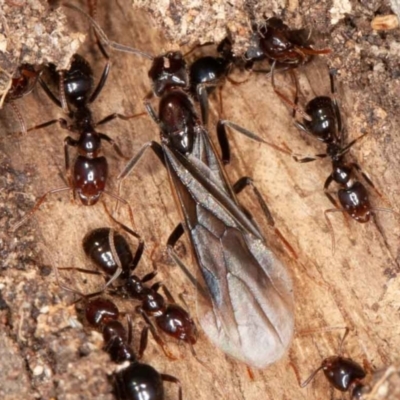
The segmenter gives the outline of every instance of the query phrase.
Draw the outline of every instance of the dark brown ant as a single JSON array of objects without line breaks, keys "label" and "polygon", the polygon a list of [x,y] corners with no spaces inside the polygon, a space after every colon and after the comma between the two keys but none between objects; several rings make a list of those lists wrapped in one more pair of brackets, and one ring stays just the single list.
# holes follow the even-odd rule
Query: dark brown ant
[{"label": "dark brown ant", "polygon": [[[246,54],[248,65],[253,72],[258,72],[271,74],[272,84],[274,90],[277,95],[290,106],[294,108],[300,113],[303,111],[279,91],[275,86],[274,73],[276,69],[283,70],[288,70],[293,74],[293,69],[305,64],[309,62],[313,56],[330,54],[332,49],[314,49],[310,42],[310,35],[306,29],[292,30],[279,18],[274,17],[267,20],[263,26],[253,26],[253,40],[248,52]],[[254,62],[266,59],[271,62],[271,68],[267,70],[253,68]]]},{"label": "dark brown ant", "polygon": [[26,134],[27,132],[25,121],[18,107],[15,103],[15,100],[19,99],[31,93],[33,90],[40,76],[42,71],[37,69],[33,66],[29,64],[23,64],[17,68],[17,70],[11,80],[11,84],[10,88],[3,98],[1,99],[0,103],[9,103],[17,117],[21,127],[22,134]]},{"label": "dark brown ant", "polygon": [[319,368],[316,369],[301,385],[302,388],[306,387],[315,377],[317,373],[321,370],[323,371],[326,378],[334,388],[342,392],[349,392],[351,400],[362,400],[362,390],[365,384],[361,381],[367,376],[365,370],[356,362],[349,358],[342,357],[343,343],[350,330],[347,329],[341,341],[339,355],[329,357],[323,360]]},{"label": "dark brown ant", "polygon": [[[58,123],[61,127],[79,135],[78,140],[68,135],[64,140],[65,167],[67,172],[68,186],[51,190],[41,196],[34,206],[23,219],[14,226],[14,230],[18,229],[40,206],[45,200],[48,195],[68,190],[73,192],[74,196],[77,195],[83,205],[91,206],[98,202],[103,193],[122,201],[128,207],[131,219],[133,218],[129,204],[124,200],[113,194],[105,191],[108,174],[108,165],[107,160],[102,154],[102,140],[112,145],[117,154],[123,157],[122,153],[115,141],[105,134],[96,131],[96,127],[110,121],[115,118],[130,119],[141,115],[125,116],[118,114],[112,114],[95,123],[89,106],[96,100],[105,85],[111,65],[106,52],[102,53],[107,57],[107,61],[98,84],[94,88],[93,72],[89,63],[81,56],[77,54],[73,56],[70,69],[57,74],[54,67],[49,68],[53,80],[59,89],[59,96],[54,94],[44,80],[40,77],[39,82],[50,99],[59,107],[67,111],[72,123],[68,123],[64,118],[54,119],[33,127],[27,131],[34,131]],[[76,147],[78,154],[71,166],[69,147]]]},{"label": "dark brown ant", "polygon": [[[375,190],[380,197],[381,195],[369,177],[364,173],[359,165],[355,163],[346,163],[345,156],[351,147],[367,134],[362,135],[345,145],[345,132],[338,103],[336,98],[335,81],[334,77],[337,72],[333,69],[329,71],[332,97],[324,96],[318,96],[308,102],[303,113],[309,117],[295,123],[298,128],[318,139],[326,145],[326,153],[318,154],[314,156],[301,158],[294,156],[296,162],[305,163],[314,161],[321,158],[329,157],[332,162],[332,172],[324,182],[324,193],[336,208],[325,210],[325,216],[332,232],[332,226],[328,217],[328,213],[337,212],[346,213],[357,222],[364,223],[369,221],[374,211],[393,211],[382,208],[373,208],[370,202],[367,188],[357,178],[356,172],[360,174],[367,184]],[[328,190],[333,181],[339,186],[337,193],[340,206]],[[296,97],[293,115],[295,118],[297,109],[297,79],[296,82]],[[333,237],[333,249],[335,246],[334,235]]]},{"label": "dark brown ant", "polygon": [[[111,279],[107,282],[106,287],[119,276],[123,284],[111,292],[113,293],[138,300],[142,303],[136,307],[136,311],[141,314],[157,343],[169,358],[175,359],[168,349],[167,345],[159,334],[158,330],[178,340],[189,344],[194,355],[193,345],[197,342],[197,329],[188,312],[178,305],[166,287],[160,282],[154,283],[150,287],[144,284],[155,278],[157,273],[156,269],[141,278],[131,273],[136,269],[144,250],[144,243],[139,239],[139,244],[134,256],[131,251],[129,245],[124,237],[110,228],[98,228],[87,234],[83,240],[83,247],[86,254],[97,267]],[[137,234],[124,225],[120,224],[125,231],[137,238]],[[166,299],[158,292],[161,287],[163,289]],[[95,272],[82,269],[77,269],[82,272],[96,273]],[[92,296],[102,292],[104,288],[102,290],[89,296]],[[152,323],[153,318],[157,327]]]},{"label": "dark brown ant", "polygon": [[174,383],[178,385],[178,399],[182,400],[182,390],[180,381],[173,376],[166,374],[161,374],[151,366],[138,361],[143,355],[147,345],[146,326],[142,332],[139,352],[137,357],[131,346],[132,338],[132,324],[130,318],[128,318],[128,333],[119,319],[120,313],[116,305],[111,300],[102,298],[98,298],[86,302],[84,310],[86,319],[89,324],[102,332],[105,345],[104,349],[110,356],[113,361],[120,364],[128,361],[128,365],[117,372],[113,376],[115,393],[120,400],[164,400],[164,394],[163,381]]}]

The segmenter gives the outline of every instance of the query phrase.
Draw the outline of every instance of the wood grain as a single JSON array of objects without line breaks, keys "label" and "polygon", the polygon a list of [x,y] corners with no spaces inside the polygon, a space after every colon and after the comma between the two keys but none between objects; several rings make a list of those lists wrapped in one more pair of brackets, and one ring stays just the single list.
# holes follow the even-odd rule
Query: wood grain
[{"label": "wood grain", "polygon": [[[209,343],[202,331],[195,349],[206,368],[194,358],[186,346],[170,346],[181,357],[176,361],[167,360],[152,340],[144,359],[162,372],[174,375],[181,380],[185,399],[291,399],[330,399],[330,390],[322,375],[305,389],[300,389],[295,370],[302,381],[327,356],[337,353],[343,330],[330,328],[350,327],[352,330],[345,344],[345,353],[361,363],[366,359],[377,369],[399,361],[400,326],[399,321],[399,215],[378,211],[374,222],[363,225],[343,218],[340,214],[332,216],[337,251],[332,255],[330,232],[324,218],[324,210],[332,207],[321,189],[331,169],[328,159],[301,166],[285,155],[232,133],[233,160],[226,170],[232,183],[244,175],[252,177],[267,200],[279,228],[299,255],[295,261],[270,231],[251,193],[240,197],[260,223],[272,248],[284,259],[294,281],[296,308],[296,334],[289,353],[285,358],[263,371],[255,371],[252,380],[246,366],[229,359]],[[57,285],[51,266],[90,267],[81,248],[82,237],[91,229],[112,224],[101,206],[86,207],[70,202],[66,194],[54,195],[28,224],[15,233],[7,231],[33,204],[36,198],[48,190],[65,185],[62,142],[67,133],[57,126],[21,138],[18,142],[8,138],[1,142],[2,189],[0,193],[2,258],[0,320],[3,326],[0,338],[2,398],[113,399],[107,377],[115,368],[103,351],[100,336],[79,324],[72,302],[73,297]],[[138,273],[146,274],[152,267],[152,261],[157,263],[163,280],[177,298],[185,289],[191,314],[196,315],[195,290],[165,253],[166,240],[179,219],[165,171],[154,156],[148,156],[140,164],[135,174],[127,178],[121,194],[134,208],[135,227],[144,237],[147,249]],[[374,206],[398,210],[399,119],[390,119],[393,110],[376,109],[374,124],[367,126],[365,115],[357,114],[366,106],[367,86],[364,93],[347,85],[341,85],[339,77],[339,96],[350,140],[358,136],[362,130],[371,130],[370,134],[352,150],[349,159],[359,162],[385,197],[381,199],[371,190],[371,200]],[[324,152],[321,144],[299,132],[293,123],[290,112],[273,93],[269,79],[254,73],[246,83],[236,87],[227,82],[223,91],[225,117],[244,126],[276,144],[284,143],[302,155]],[[149,90],[148,61],[131,55],[111,53],[113,65],[108,83],[93,107],[95,119],[99,120],[112,112],[131,114],[143,111],[142,99]],[[99,22],[111,38],[155,54],[170,48],[145,14],[128,6],[129,0],[120,0],[99,6]],[[131,122],[115,121],[101,129],[118,141],[125,155],[132,156],[147,140],[158,140],[158,129],[148,117]],[[330,94],[325,60],[316,60],[298,72],[304,101],[318,94]],[[39,89],[20,103],[28,126],[61,116],[62,112],[55,107]],[[89,293],[103,282],[76,272],[62,274],[64,284]],[[110,161],[110,192],[116,192],[116,177],[125,163],[106,145],[104,151]],[[92,59],[96,77],[100,76],[104,62],[90,38],[81,53]],[[19,129],[7,107],[1,114],[2,129],[5,134]],[[195,270],[186,238],[178,250],[185,260]],[[218,104],[213,98],[210,134],[215,141],[215,124],[218,114]],[[289,77],[278,75],[279,85],[289,93],[292,84]],[[167,399],[177,399],[177,388],[167,384]],[[121,299],[120,308],[133,313],[135,305]],[[136,340],[143,322],[135,317]],[[128,221],[123,210],[119,218]],[[73,14],[73,23],[80,19]],[[114,201],[106,199],[111,208]],[[244,77],[237,73],[238,81]]]}]

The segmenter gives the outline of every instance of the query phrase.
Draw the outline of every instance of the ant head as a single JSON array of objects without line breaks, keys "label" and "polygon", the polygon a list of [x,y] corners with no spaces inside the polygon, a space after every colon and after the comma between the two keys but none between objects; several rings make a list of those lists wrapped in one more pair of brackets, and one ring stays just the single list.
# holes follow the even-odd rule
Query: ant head
[{"label": "ant head", "polygon": [[94,264],[106,274],[110,276],[116,272],[117,268],[117,263],[114,257],[110,242],[110,235],[113,234],[113,239],[115,250],[123,269],[123,273],[129,273],[131,264],[133,259],[133,256],[128,243],[124,236],[107,227],[102,227],[91,231],[83,238],[83,247],[86,254]]},{"label": "ant head", "polygon": [[115,304],[111,301],[103,298],[97,298],[88,302],[85,308],[85,313],[86,319],[90,325],[95,327],[99,327],[113,320],[117,320],[119,316],[119,311]]},{"label": "ant head", "polygon": [[37,80],[41,72],[36,72],[33,66],[29,64],[22,64],[17,70],[15,74],[12,79],[12,84],[10,89],[7,95],[7,100],[12,100],[20,98],[28,94],[32,91]]},{"label": "ant head", "polygon": [[154,58],[152,65],[149,71],[149,76],[153,84],[153,89],[156,96],[162,96],[165,91],[171,88],[176,87],[187,88],[189,85],[189,81],[187,67],[186,63],[181,52],[178,51],[174,52],[168,52],[158,57]]}]

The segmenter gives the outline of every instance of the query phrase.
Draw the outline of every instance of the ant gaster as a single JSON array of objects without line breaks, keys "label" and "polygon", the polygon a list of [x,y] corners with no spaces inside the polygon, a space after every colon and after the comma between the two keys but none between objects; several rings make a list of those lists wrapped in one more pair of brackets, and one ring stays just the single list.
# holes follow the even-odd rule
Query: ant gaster
[{"label": "ant gaster", "polygon": [[[144,250],[143,242],[139,243],[135,255],[133,255],[126,240],[123,236],[109,228],[98,228],[86,235],[83,241],[83,245],[85,252],[95,265],[106,274],[115,276],[115,271],[119,266],[122,271],[120,276],[123,283],[116,292],[140,301],[141,305],[136,307],[136,311],[141,314],[148,326],[154,338],[168,357],[175,358],[169,351],[166,344],[159,334],[157,328],[168,335],[189,344],[193,353],[193,346],[197,340],[197,329],[190,315],[176,303],[168,289],[159,282],[155,283],[149,287],[145,283],[153,279],[158,272],[155,270],[141,278],[131,273],[136,269]],[[120,223],[124,230],[136,237],[136,233]],[[161,287],[166,295],[167,300],[158,292]],[[151,319],[155,320],[156,328]]]},{"label": "ant gaster", "polygon": [[300,385],[303,388],[308,385],[315,377],[317,373],[321,370],[323,371],[326,378],[334,388],[342,392],[349,392],[352,400],[362,400],[362,390],[364,386],[362,381],[366,376],[365,370],[357,363],[349,358],[341,357],[343,343],[349,331],[347,328],[346,331],[341,341],[339,355],[329,357],[323,360],[319,368],[318,368]]}]

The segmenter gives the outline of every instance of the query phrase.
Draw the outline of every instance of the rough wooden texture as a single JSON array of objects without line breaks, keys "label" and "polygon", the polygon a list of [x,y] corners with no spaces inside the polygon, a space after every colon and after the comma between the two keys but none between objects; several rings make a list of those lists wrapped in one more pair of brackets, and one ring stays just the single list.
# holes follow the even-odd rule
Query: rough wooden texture
[{"label": "rough wooden texture", "polygon": [[[294,283],[296,302],[296,336],[287,357],[263,371],[255,371],[252,380],[246,367],[227,358],[201,334],[195,350],[209,368],[197,363],[186,346],[170,346],[181,357],[176,361],[167,360],[151,339],[144,359],[161,371],[177,376],[181,380],[185,399],[294,399],[298,400],[327,399],[331,396],[327,382],[320,376],[304,390],[299,388],[294,367],[303,381],[325,356],[337,353],[342,330],[326,331],[330,327],[349,327],[353,329],[345,345],[345,353],[360,362],[367,359],[375,369],[399,362],[399,216],[378,211],[375,221],[364,225],[348,221],[338,214],[331,216],[337,244],[335,256],[331,250],[331,235],[322,213],[331,206],[321,188],[332,167],[327,160],[301,165],[269,148],[232,133],[233,159],[227,171],[232,183],[245,174],[253,178],[268,202],[279,228],[298,253],[298,260],[293,260],[279,241],[271,235],[251,193],[240,197],[262,226],[272,247],[286,262]],[[29,223],[13,234],[8,229],[32,207],[36,198],[47,190],[65,185],[62,145],[66,132],[55,126],[18,140],[1,140],[0,243],[2,260],[0,282],[0,363],[0,398],[5,399],[91,399],[113,399],[107,376],[116,368],[103,351],[100,335],[81,326],[72,303],[74,297],[57,286],[51,264],[91,268],[81,249],[82,238],[90,229],[111,224],[101,205],[90,208],[71,203],[67,194],[54,195]],[[371,133],[350,151],[349,160],[360,162],[384,196],[382,200],[371,190],[371,200],[374,206],[399,210],[400,181],[398,175],[400,147],[398,60],[399,32],[377,35],[369,27],[377,6],[390,13],[384,2],[352,2],[354,14],[334,27],[329,37],[335,53],[328,61],[340,69],[338,94],[350,141],[366,130]],[[175,296],[186,289],[190,309],[195,316],[195,291],[166,255],[164,245],[169,234],[179,221],[166,173],[154,156],[143,159],[135,175],[127,178],[122,194],[134,208],[136,228],[142,233],[147,245],[146,256],[137,273],[144,274],[151,269],[151,250],[163,279]],[[304,154],[322,153],[325,147],[295,129],[290,112],[273,93],[269,79],[262,75],[252,75],[247,83],[236,87],[227,83],[223,91],[225,116],[278,144],[284,142],[294,151]],[[113,112],[129,114],[143,111],[141,100],[150,87],[147,75],[148,61],[134,56],[112,53],[113,66],[108,83],[93,109],[96,120]],[[99,21],[111,38],[155,54],[170,47],[153,27],[144,13],[130,8],[128,0],[120,0],[99,6]],[[133,155],[147,140],[158,140],[158,128],[145,116],[131,123],[115,121],[101,129],[119,142],[126,155]],[[319,59],[299,71],[303,103],[317,94],[329,94],[326,59]],[[19,103],[29,126],[63,115],[39,89]],[[103,281],[77,273],[63,272],[63,283],[86,292],[94,291]],[[330,20],[327,4],[306,1],[301,3],[318,29]],[[116,191],[115,178],[125,163],[106,144],[104,150],[110,161],[110,191]],[[98,78],[105,63],[91,41],[81,52],[91,60]],[[8,109],[1,113],[2,137],[19,128]],[[276,81],[289,95],[292,84],[289,77],[279,74]],[[188,241],[184,240],[179,252],[193,269]],[[213,120],[209,130],[214,140],[218,105],[212,100]],[[135,304],[120,300],[120,308],[133,313]],[[176,399],[176,387],[167,384],[167,399]],[[143,322],[135,317],[135,339]],[[80,20],[74,13],[73,22]],[[246,78],[238,73],[234,78]]]},{"label": "rough wooden texture", "polygon": [[66,24],[65,16],[61,10],[52,10],[46,0],[21,1],[7,1],[1,0],[0,5],[0,105],[2,107],[3,99],[10,88],[12,78],[20,65],[25,63],[35,65],[50,63],[56,63],[60,68],[67,68],[71,57],[78,49],[84,39],[84,35],[78,32],[73,32]]}]

